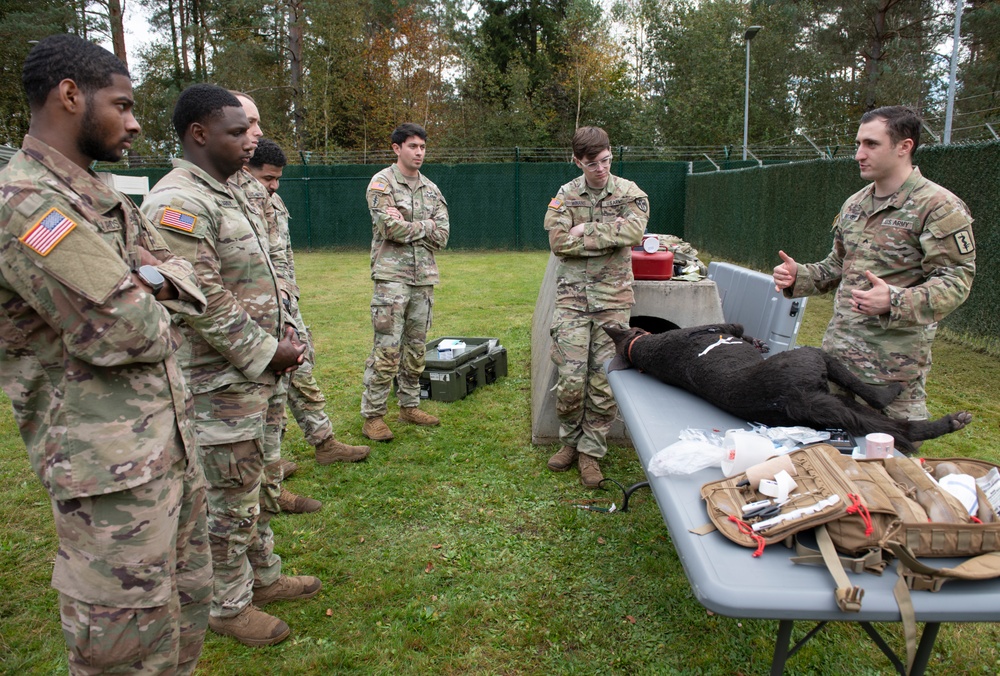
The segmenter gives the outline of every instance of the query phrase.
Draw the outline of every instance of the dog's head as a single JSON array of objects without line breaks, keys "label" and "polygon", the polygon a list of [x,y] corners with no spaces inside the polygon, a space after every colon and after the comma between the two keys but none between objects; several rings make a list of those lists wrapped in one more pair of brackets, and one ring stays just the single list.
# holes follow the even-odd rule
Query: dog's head
[{"label": "dog's head", "polygon": [[627,328],[623,328],[615,324],[607,324],[602,327],[606,333],[610,336],[615,345],[616,357],[630,365],[630,361],[628,355],[628,346],[636,337],[649,334],[648,332],[638,327]]}]

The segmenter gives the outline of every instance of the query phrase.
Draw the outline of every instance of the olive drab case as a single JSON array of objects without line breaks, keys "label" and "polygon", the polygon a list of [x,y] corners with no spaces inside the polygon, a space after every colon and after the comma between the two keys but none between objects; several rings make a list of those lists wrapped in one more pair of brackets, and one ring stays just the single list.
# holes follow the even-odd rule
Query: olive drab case
[{"label": "olive drab case", "polygon": [[[960,500],[939,486],[930,474],[966,474],[979,479],[998,466],[989,462],[965,458],[919,460],[906,457],[892,457],[875,460],[855,460],[824,443],[789,453],[796,485],[786,502],[779,506],[751,487],[745,473],[703,485],[701,491],[712,525],[730,540],[754,549],[753,556],[764,555],[765,546],[780,542],[796,549],[795,563],[826,565],[836,582],[835,599],[842,612],[860,611],[864,589],[852,584],[845,571],[881,573],[894,558],[900,579],[894,591],[901,613],[907,640],[908,667],[915,653],[915,621],[908,590],[937,590],[949,579],[979,580],[1000,577],[1000,520],[983,490],[977,485],[978,509],[972,516]],[[952,567],[935,567],[919,558],[963,558],[967,559]],[[818,550],[796,535],[808,531],[814,535]],[[754,503],[763,503],[763,507],[745,510]]]}]

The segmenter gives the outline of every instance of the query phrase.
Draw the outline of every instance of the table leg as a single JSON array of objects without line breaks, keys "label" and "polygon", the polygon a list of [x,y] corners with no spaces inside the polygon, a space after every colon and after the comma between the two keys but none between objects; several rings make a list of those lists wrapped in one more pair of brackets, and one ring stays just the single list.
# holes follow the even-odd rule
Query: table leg
[{"label": "table leg", "polygon": [[924,672],[928,664],[940,627],[940,622],[926,622],[916,653],[913,666],[911,672],[911,676],[921,676]]},{"label": "table leg", "polygon": [[780,676],[783,674],[785,663],[788,657],[789,647],[793,625],[795,624],[793,620],[780,620],[778,631],[775,641],[774,653],[770,673],[771,676]]}]

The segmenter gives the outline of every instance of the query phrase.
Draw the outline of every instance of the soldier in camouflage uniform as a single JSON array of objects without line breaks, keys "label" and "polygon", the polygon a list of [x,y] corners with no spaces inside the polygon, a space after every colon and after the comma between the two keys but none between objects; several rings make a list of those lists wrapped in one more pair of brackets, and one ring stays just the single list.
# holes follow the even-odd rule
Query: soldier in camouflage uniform
[{"label": "soldier in camouflage uniform", "polygon": [[976,270],[972,218],[965,204],[948,190],[922,177],[911,156],[919,143],[921,121],[913,110],[895,105],[870,111],[863,116],[857,137],[857,155],[862,177],[874,182],[846,200],[833,225],[833,250],[821,263],[798,264],[784,252],[778,252],[783,262],[773,270],[776,287],[788,298],[836,291],[834,312],[823,341],[823,349],[839,359],[864,382],[878,384],[901,382],[905,389],[884,412],[898,419],[922,420],[927,418],[925,383],[931,364],[931,346],[938,322],[963,303],[968,296]]},{"label": "soldier in camouflage uniform", "polygon": [[269,512],[261,513],[259,496],[264,457],[264,436],[271,398],[280,375],[297,366],[304,348],[294,340],[294,329],[286,325],[278,295],[278,281],[268,255],[269,248],[265,222],[231,178],[253,151],[247,118],[238,100],[226,90],[212,85],[193,85],[182,93],[173,112],[173,125],[181,140],[186,160],[174,160],[174,169],[159,181],[143,203],[142,210],[154,221],[172,251],[192,263],[209,306],[203,316],[189,317],[181,327],[186,340],[178,354],[194,398],[199,455],[208,483],[208,518],[214,568],[215,595],[208,625],[218,633],[232,636],[246,645],[272,645],[289,636],[288,624],[256,607],[275,600],[313,597],[321,587],[317,577],[281,575],[281,559],[274,553]]},{"label": "soldier in camouflage uniform", "polygon": [[437,186],[420,173],[426,147],[426,132],[417,124],[405,123],[394,130],[391,139],[397,162],[376,174],[369,183],[366,197],[373,224],[371,255],[371,274],[374,284],[371,311],[374,334],[373,348],[365,366],[361,414],[365,420],[362,431],[367,438],[377,441],[390,441],[394,435],[384,421],[391,384],[395,377],[400,408],[399,421],[434,427],[441,422],[437,418],[420,410],[419,378],[424,368],[426,335],[431,325],[434,286],[440,281],[434,253],[445,247],[449,236],[449,221],[446,201]]},{"label": "soldier in camouflage uniform", "polygon": [[556,407],[560,423],[561,449],[547,461],[549,469],[564,472],[578,462],[583,485],[596,488],[603,478],[597,461],[607,453],[607,435],[618,411],[602,364],[613,356],[613,343],[601,327],[609,323],[628,328],[629,311],[634,302],[632,287],[631,246],[639,244],[648,221],[649,205],[647,195],[633,183],[610,173],[612,155],[607,134],[596,126],[577,129],[572,142],[574,162],[584,174],[563,186],[549,204],[544,221],[552,253],[558,257],[555,309],[551,326],[552,358],[557,368]]},{"label": "soldier in camouflage uniform", "polygon": [[[323,465],[335,462],[354,462],[362,460],[369,454],[369,447],[348,445],[336,440],[331,421],[324,411],[326,400],[312,372],[315,356],[311,335],[303,320],[299,306],[299,291],[295,274],[294,259],[289,232],[289,212],[277,191],[287,158],[279,146],[269,139],[261,138],[254,153],[242,175],[251,175],[257,188],[246,185],[247,196],[263,189],[265,199],[263,205],[265,219],[268,224],[272,258],[281,283],[283,301],[300,339],[306,346],[302,365],[287,377],[287,404],[303,431],[306,440],[316,448],[316,462]],[[283,489],[278,501],[283,511],[292,511],[287,508],[286,490]],[[286,418],[282,416],[282,433]],[[289,476],[286,468],[283,476]]]},{"label": "soldier in camouflage uniform", "polygon": [[[294,374],[285,374],[278,382],[269,404],[265,434],[265,464],[261,492],[262,508],[273,514],[281,512],[298,513],[319,511],[323,504],[318,500],[294,494],[282,485],[283,479],[292,475],[298,468],[297,464],[281,457],[281,443],[286,421],[285,409],[289,396],[290,380]],[[281,298],[288,319],[295,327],[300,343],[306,334],[301,330],[304,326],[296,302],[293,308],[292,297],[297,298],[298,290],[295,279],[286,219],[283,234],[268,192],[251,172],[248,163],[233,179],[245,193],[249,201],[262,215],[266,223],[272,264],[278,277]],[[328,463],[338,459],[361,460],[366,454],[364,447],[351,447],[332,439],[332,425],[329,439],[318,457]],[[253,99],[243,92],[230,91],[237,97],[247,115],[252,139],[259,144],[262,137],[259,112]],[[311,363],[308,369],[311,378]]]},{"label": "soldier in camouflage uniform", "polygon": [[56,35],[38,42],[24,62],[23,81],[31,109],[30,130],[20,151],[0,175],[0,381],[10,400],[32,465],[49,494],[59,543],[51,585],[59,591],[62,624],[71,673],[192,673],[201,652],[212,591],[212,572],[205,511],[205,481],[197,461],[192,402],[174,353],[182,338],[171,322],[171,313],[196,315],[207,306],[190,264],[171,255],[158,233],[128,198],[106,185],[87,168],[93,160],[118,161],[140,128],[132,114],[132,87],[126,67],[112,53],[72,35]]}]

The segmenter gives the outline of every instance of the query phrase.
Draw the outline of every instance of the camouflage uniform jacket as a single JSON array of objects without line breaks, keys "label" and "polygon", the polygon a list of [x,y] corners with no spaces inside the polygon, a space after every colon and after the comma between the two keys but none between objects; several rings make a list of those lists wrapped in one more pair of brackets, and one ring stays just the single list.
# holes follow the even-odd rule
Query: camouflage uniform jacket
[{"label": "camouflage uniform jacket", "polygon": [[[434,252],[446,247],[449,236],[449,221],[446,201],[437,186],[420,173],[418,187],[412,191],[396,165],[391,165],[376,174],[370,182],[367,191],[367,202],[373,223],[373,237],[371,249],[371,276],[372,280],[402,282],[412,286],[435,285],[440,281]],[[392,218],[386,212],[386,207],[395,206],[403,216],[403,222]]]},{"label": "camouflage uniform jacket", "polygon": [[286,264],[287,276],[284,281],[291,295],[297,299],[301,296],[297,281],[289,227],[290,215],[286,206],[279,194],[276,192],[270,196],[269,203],[274,214],[277,235],[280,239],[279,245],[284,247]]},{"label": "camouflage uniform jacket", "polygon": [[[634,302],[632,287],[631,247],[640,243],[648,220],[649,206],[647,195],[633,182],[611,175],[604,189],[596,192],[586,185],[583,175],[562,186],[554,199],[550,201],[543,225],[548,232],[551,251],[559,258],[556,286],[556,307],[585,312],[630,308]],[[584,236],[578,237],[569,234],[571,227],[585,224]]]},{"label": "camouflage uniform jacket", "polygon": [[278,220],[273,198],[268,194],[266,187],[244,168],[231,179],[244,191],[249,202],[263,218],[267,228],[267,237],[269,244],[269,255],[278,278],[280,289],[292,296],[298,296],[298,290],[294,286],[294,272],[291,268],[292,263],[288,257],[290,253],[290,242],[288,234],[287,211],[285,209],[284,232],[281,231],[282,224]]},{"label": "camouflage uniform jacket", "polygon": [[205,313],[197,317],[188,317],[183,327],[186,341],[178,353],[190,386],[195,395],[247,380],[270,385],[276,384],[276,375],[267,368],[276,351],[284,321],[278,297],[278,280],[268,255],[269,245],[264,221],[249,203],[244,193],[231,181],[224,186],[196,165],[184,160],[173,160],[174,169],[160,180],[143,202],[142,209],[155,223],[172,251],[192,263],[209,305]]},{"label": "camouflage uniform jacket", "polygon": [[[834,241],[832,251],[822,262],[798,265],[795,285],[784,292],[788,298],[836,291],[834,313],[824,338],[824,350],[840,355],[852,370],[869,382],[913,380],[930,365],[930,348],[937,323],[965,301],[968,296],[976,270],[972,218],[965,204],[948,190],[924,178],[916,166],[908,178],[880,209],[873,205],[874,185],[869,185],[848,199],[833,223]],[[864,274],[866,269],[887,282],[890,290],[890,311],[876,318],[853,311],[851,290],[871,288]]]},{"label": "camouflage uniform jacket", "polygon": [[[138,487],[165,473],[178,459],[195,457],[194,429],[190,420],[190,399],[174,352],[182,340],[167,311],[198,314],[206,305],[189,262],[172,256],[157,232],[130,200],[38,139],[26,135],[21,150],[0,175],[0,381],[10,400],[34,470],[54,499],[61,500],[111,493]],[[157,268],[178,290],[179,300],[159,302],[135,283],[130,271],[140,266],[137,246],[142,246],[163,262]]]}]

